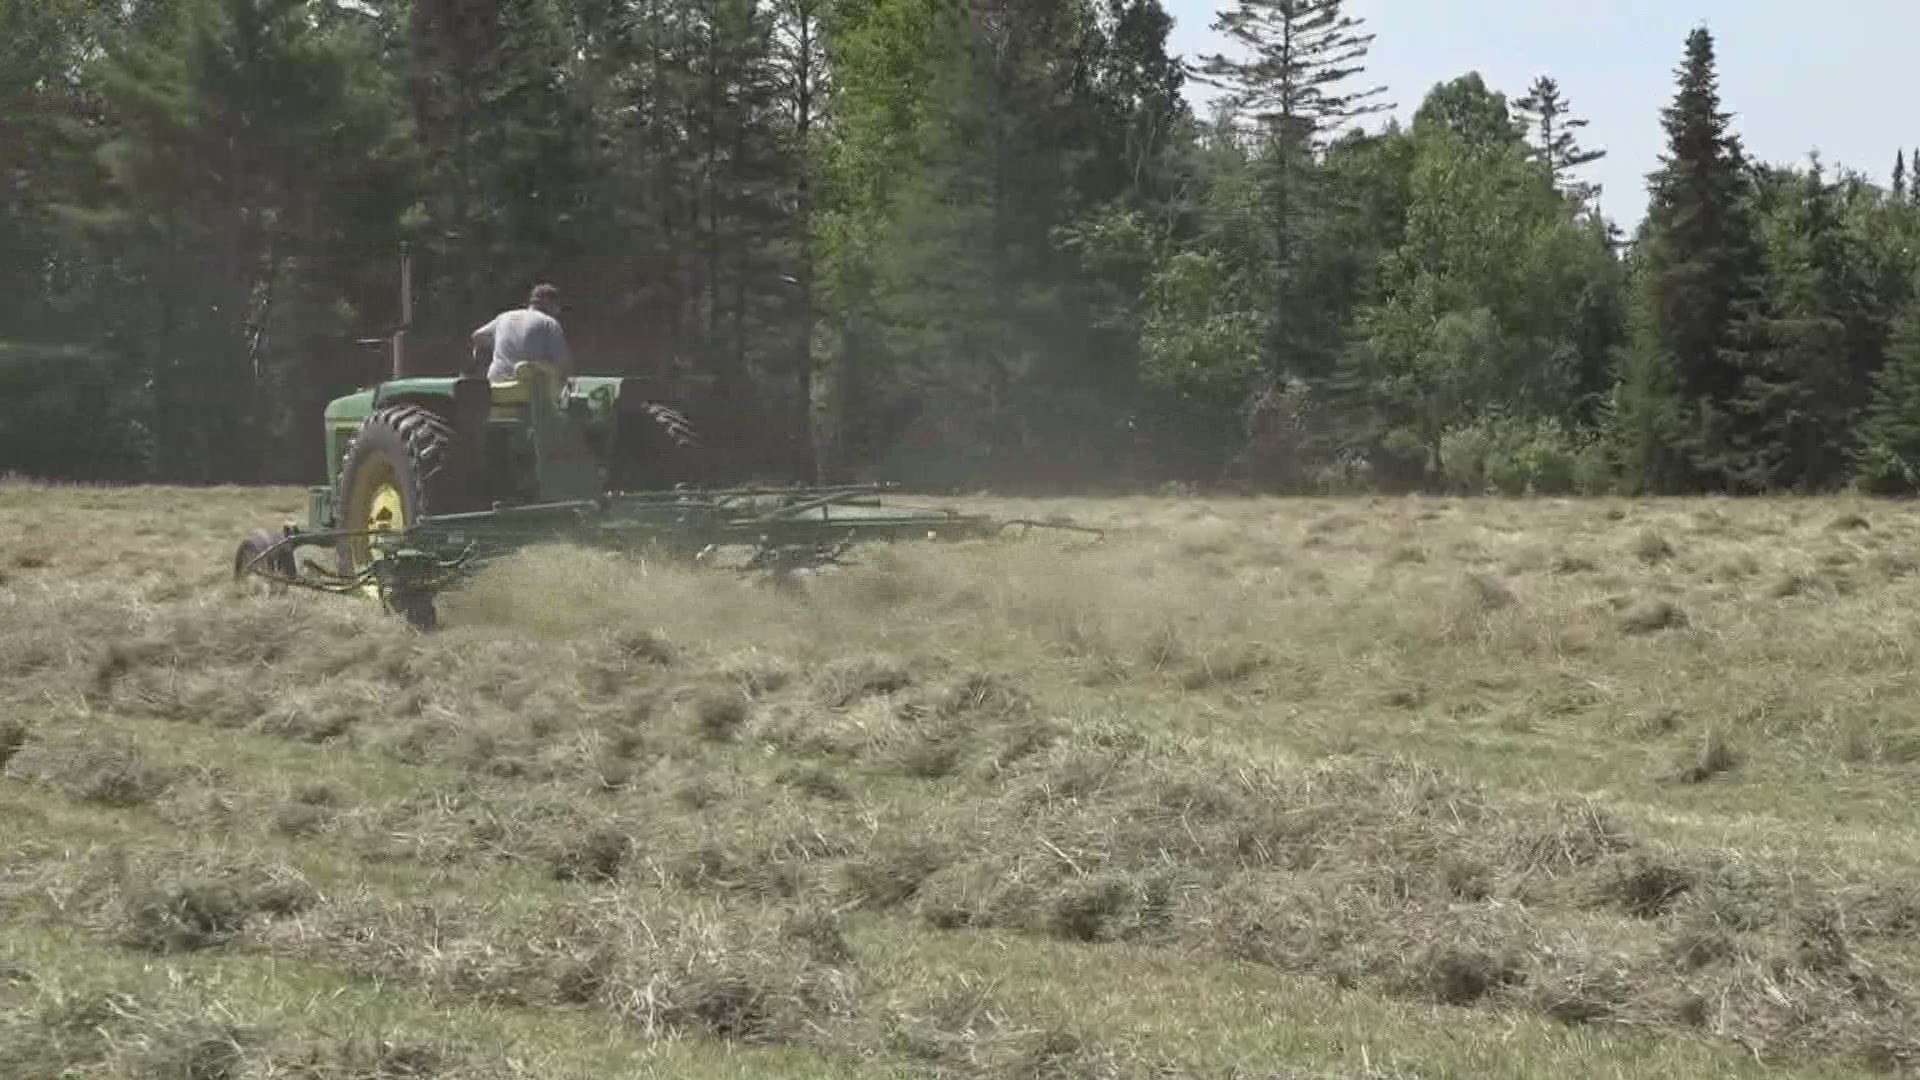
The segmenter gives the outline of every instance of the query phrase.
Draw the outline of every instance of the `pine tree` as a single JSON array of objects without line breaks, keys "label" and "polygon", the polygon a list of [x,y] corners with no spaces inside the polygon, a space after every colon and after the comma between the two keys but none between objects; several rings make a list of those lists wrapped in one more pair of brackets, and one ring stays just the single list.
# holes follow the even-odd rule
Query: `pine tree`
[{"label": "pine tree", "polygon": [[1364,70],[1363,61],[1376,35],[1360,32],[1365,20],[1344,14],[1344,0],[1237,0],[1237,9],[1221,12],[1212,27],[1254,53],[1251,60],[1235,61],[1217,53],[1205,58],[1197,76],[1203,81],[1229,90],[1225,100],[1238,113],[1303,150],[1316,150],[1340,124],[1392,107],[1377,101],[1383,86],[1354,93],[1339,93],[1336,86]]},{"label": "pine tree", "polygon": [[[760,333],[779,273],[767,244],[786,223],[777,205],[783,193],[775,110],[777,93],[770,55],[770,20],[755,0],[697,0],[692,45],[697,94],[686,120],[699,161],[699,280],[703,368],[709,373],[710,427],[744,447],[765,431],[753,383],[757,364],[786,365],[763,354]],[[722,415],[732,427],[720,427]]]},{"label": "pine tree", "polygon": [[1315,159],[1331,136],[1350,121],[1391,108],[1382,98],[1384,86],[1344,92],[1341,86],[1364,70],[1364,60],[1376,35],[1362,32],[1364,20],[1345,13],[1343,0],[1237,0],[1237,7],[1221,12],[1212,26],[1252,54],[1247,60],[1232,60],[1219,53],[1206,57],[1195,73],[1200,81],[1225,89],[1223,103],[1264,137],[1266,211],[1272,246],[1272,300],[1268,365],[1273,377],[1318,364],[1294,353],[1299,345],[1291,330],[1305,320],[1296,318],[1298,247]]},{"label": "pine tree", "polygon": [[1873,397],[1860,432],[1860,445],[1854,456],[1856,480],[1867,490],[1880,494],[1906,494],[1920,491],[1920,300],[1909,302],[1895,326],[1885,365],[1874,380]]},{"label": "pine tree", "polygon": [[1787,180],[1778,194],[1762,292],[1738,330],[1746,347],[1746,371],[1734,407],[1736,419],[1735,453],[1729,456],[1728,479],[1737,488],[1756,493],[1781,488],[1814,491],[1842,479],[1855,417],[1851,328],[1869,289],[1854,277],[1858,261],[1851,256],[1838,214],[1838,196],[1816,155],[1809,172],[1796,183]]},{"label": "pine tree", "polygon": [[[1534,80],[1527,95],[1514,102],[1514,108],[1524,119],[1541,161],[1557,185],[1562,184],[1570,171],[1603,159],[1606,155],[1605,150],[1589,150],[1579,144],[1576,133],[1589,125],[1587,120],[1574,116],[1555,79],[1542,74]],[[1577,202],[1585,203],[1596,197],[1600,190],[1597,186],[1580,184],[1571,187]]]},{"label": "pine tree", "polygon": [[1712,34],[1703,27],[1689,35],[1685,62],[1676,73],[1677,93],[1662,115],[1669,145],[1649,179],[1651,201],[1639,244],[1629,361],[1622,364],[1626,377],[1636,381],[1619,395],[1614,418],[1625,440],[1621,455],[1639,471],[1635,484],[1660,491],[1695,489],[1715,482],[1728,464],[1728,407],[1741,386],[1742,364],[1736,349],[1735,324],[1753,300],[1753,275],[1758,271],[1758,249],[1745,201],[1750,188],[1744,152],[1719,99]]},{"label": "pine tree", "polygon": [[108,60],[98,83],[109,135],[98,155],[108,183],[89,209],[116,254],[122,292],[102,314],[147,347],[139,377],[150,389],[159,472],[170,479],[202,481],[255,479],[265,457],[268,359],[263,347],[283,297],[325,308],[340,300],[310,287],[319,275],[298,273],[306,260],[323,264],[341,234],[368,223],[393,227],[382,211],[398,208],[391,174],[382,174],[391,128],[377,98],[364,98],[338,42],[309,19],[304,0],[183,0],[160,26]]},{"label": "pine tree", "polygon": [[98,16],[79,0],[15,0],[0,4],[0,136],[0,228],[0,324],[6,337],[47,331],[44,276],[56,245],[50,208],[75,180],[78,148],[61,133],[64,123],[77,117],[83,89],[73,76],[86,54],[98,46]]},{"label": "pine tree", "polygon": [[520,302],[534,277],[559,277],[559,265],[598,224],[584,214],[587,176],[585,112],[567,89],[568,30],[550,0],[413,0],[408,23],[408,90],[423,157],[427,228],[420,281],[421,317],[434,337],[456,341],[500,307]]},{"label": "pine tree", "polygon": [[930,105],[916,131],[917,171],[904,183],[878,259],[880,315],[900,359],[897,391],[921,413],[921,432],[944,449],[1005,450],[1023,442],[1024,390],[1046,380],[1077,349],[1084,324],[1062,308],[1072,266],[1052,242],[1054,230],[1069,221],[1080,197],[1074,173],[1085,137],[1069,89],[1078,69],[1079,27],[1075,0],[968,0],[935,9],[928,66]]},{"label": "pine tree", "polygon": [[1904,201],[1907,196],[1907,166],[1904,148],[1897,152],[1895,164],[1892,171],[1892,191],[1897,201]]},{"label": "pine tree", "polygon": [[[679,377],[704,354],[704,323],[699,313],[702,289],[696,237],[701,224],[702,162],[691,119],[697,115],[703,99],[701,80],[695,67],[698,12],[689,0],[610,0],[605,24],[583,28],[584,45],[600,44],[588,55],[586,92],[592,102],[597,140],[605,140],[596,191],[598,229],[591,269],[608,290],[599,307],[600,335],[625,371],[669,382],[676,397],[689,393]],[[582,324],[576,331],[585,338],[591,328]]]},{"label": "pine tree", "polygon": [[796,471],[810,479],[819,479],[814,418],[815,334],[817,328],[815,214],[817,203],[814,142],[819,121],[826,112],[831,86],[825,0],[780,0],[775,9],[774,63],[782,103],[786,111],[786,151],[794,167],[794,285],[796,294],[792,352],[792,451],[806,459]]}]

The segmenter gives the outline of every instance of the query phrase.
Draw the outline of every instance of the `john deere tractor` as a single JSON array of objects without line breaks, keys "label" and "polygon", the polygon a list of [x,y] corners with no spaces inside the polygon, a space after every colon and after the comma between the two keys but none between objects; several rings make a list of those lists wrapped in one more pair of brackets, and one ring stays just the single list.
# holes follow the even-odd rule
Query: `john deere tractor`
[{"label": "john deere tractor", "polygon": [[593,502],[611,491],[668,488],[694,480],[698,437],[680,412],[632,392],[638,384],[620,377],[582,376],[563,382],[545,365],[523,364],[512,382],[490,383],[484,378],[413,377],[395,379],[331,402],[325,412],[325,436],[331,483],[310,489],[309,522],[314,527],[348,532],[337,544],[340,573],[353,573],[371,562],[373,533],[402,530],[426,519],[520,506]]},{"label": "john deere tractor", "polygon": [[[529,543],[558,539],[630,550],[640,548],[717,564],[723,551],[745,551],[745,568],[782,570],[836,558],[862,539],[955,539],[992,534],[1011,526],[1062,528],[1057,523],[999,522],[944,510],[882,507],[878,487],[707,489],[702,444],[684,415],[646,394],[637,380],[592,374],[563,379],[545,365],[521,365],[513,381],[496,383],[471,375],[409,374],[396,336],[392,374],[375,385],[335,400],[324,410],[327,480],[309,488],[307,522],[249,534],[234,554],[235,577],[263,577],[275,590],[291,587],[372,596],[422,630],[436,626],[435,595],[490,559]],[[332,558],[295,562],[299,548],[319,548]]]}]

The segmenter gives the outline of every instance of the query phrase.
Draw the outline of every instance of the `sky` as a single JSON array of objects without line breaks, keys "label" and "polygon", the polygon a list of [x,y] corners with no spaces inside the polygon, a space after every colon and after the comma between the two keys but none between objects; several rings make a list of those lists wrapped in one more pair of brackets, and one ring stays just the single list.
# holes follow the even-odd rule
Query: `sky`
[{"label": "sky", "polygon": [[[1835,0],[1831,9],[1776,0],[1349,0],[1347,10],[1377,36],[1368,59],[1367,85],[1384,84],[1404,122],[1434,84],[1477,70],[1493,90],[1518,99],[1538,73],[1555,77],[1576,113],[1591,122],[1581,134],[1585,146],[1608,150],[1608,157],[1582,170],[1587,180],[1603,185],[1603,210],[1629,232],[1645,214],[1645,180],[1665,146],[1659,111],[1670,101],[1688,33],[1705,24],[1715,37],[1723,105],[1750,154],[1771,163],[1804,163],[1813,149],[1831,169],[1844,166],[1886,184],[1898,148],[1920,146],[1920,121],[1909,106],[1920,99],[1920,77],[1910,65],[1920,56],[1920,0]],[[1176,21],[1171,48],[1191,59],[1222,50],[1225,41],[1210,29],[1216,10],[1232,0],[1161,0]],[[1199,102],[1215,91],[1196,85],[1189,92]]]}]

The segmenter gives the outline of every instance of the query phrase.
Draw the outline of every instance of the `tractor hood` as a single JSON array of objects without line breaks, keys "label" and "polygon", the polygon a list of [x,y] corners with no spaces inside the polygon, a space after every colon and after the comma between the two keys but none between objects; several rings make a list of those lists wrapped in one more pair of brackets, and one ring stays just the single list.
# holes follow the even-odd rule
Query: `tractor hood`
[{"label": "tractor hood", "polygon": [[324,413],[324,420],[329,429],[341,424],[357,424],[365,419],[371,412],[374,391],[369,389],[360,391],[331,401],[327,406]]}]

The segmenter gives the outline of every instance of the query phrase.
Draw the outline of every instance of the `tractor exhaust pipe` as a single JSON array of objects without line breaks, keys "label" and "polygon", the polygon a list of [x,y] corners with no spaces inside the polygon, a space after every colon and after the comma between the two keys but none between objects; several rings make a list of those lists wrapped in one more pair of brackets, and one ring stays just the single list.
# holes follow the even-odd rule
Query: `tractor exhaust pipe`
[{"label": "tractor exhaust pipe", "polygon": [[400,255],[400,299],[401,321],[392,338],[392,363],[391,378],[402,379],[406,374],[405,338],[412,321],[412,290],[411,286],[412,266],[410,246],[402,241]]}]

